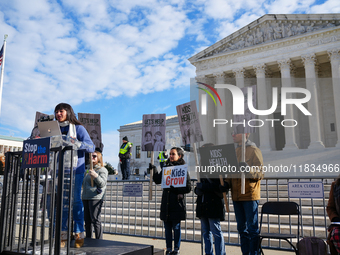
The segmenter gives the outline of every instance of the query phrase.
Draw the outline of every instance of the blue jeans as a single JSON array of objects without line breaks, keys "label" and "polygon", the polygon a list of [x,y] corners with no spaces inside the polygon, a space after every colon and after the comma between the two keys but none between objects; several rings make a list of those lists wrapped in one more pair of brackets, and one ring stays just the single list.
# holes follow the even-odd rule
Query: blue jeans
[{"label": "blue jeans", "polygon": [[255,255],[259,254],[258,251],[258,243],[259,241],[258,236],[259,232],[258,219],[258,207],[259,201],[258,200],[254,201],[233,201],[234,209],[235,214],[237,223],[237,229],[240,236],[241,244],[241,250],[243,255]]},{"label": "blue jeans", "polygon": [[165,232],[166,244],[167,250],[172,250],[172,229],[174,232],[174,250],[179,250],[180,246],[181,238],[181,230],[180,221],[163,221],[164,223]]},{"label": "blue jeans", "polygon": [[[74,174],[73,198],[73,208],[74,233],[79,233],[84,232],[84,209],[81,197],[81,190],[84,177],[84,173],[80,173],[78,174]],[[62,219],[62,231],[67,231],[68,229],[68,213],[69,197],[69,193],[70,177],[69,173],[65,173],[63,202]]]},{"label": "blue jeans", "polygon": [[205,247],[205,254],[208,255],[213,255],[213,237],[214,235],[215,245],[215,254],[218,255],[225,255],[225,247],[223,235],[221,228],[220,221],[218,218],[208,218],[202,217],[201,220],[202,233],[204,241]]},{"label": "blue jeans", "polygon": [[130,159],[122,159],[121,169],[122,175],[122,180],[129,180],[130,178]]}]

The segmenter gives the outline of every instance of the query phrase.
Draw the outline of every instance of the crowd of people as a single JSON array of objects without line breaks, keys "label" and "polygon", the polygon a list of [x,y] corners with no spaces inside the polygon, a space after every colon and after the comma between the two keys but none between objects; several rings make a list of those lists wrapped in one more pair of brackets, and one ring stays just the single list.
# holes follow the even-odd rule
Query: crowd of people
[{"label": "crowd of people", "polygon": [[[258,208],[260,197],[260,182],[263,177],[263,173],[259,170],[263,164],[263,159],[261,151],[254,143],[249,140],[249,134],[245,135],[246,139],[245,146],[245,161],[241,161],[242,134],[232,134],[233,140],[236,145],[236,155],[240,166],[248,167],[249,169],[256,168],[256,171],[251,171],[247,174],[245,182],[245,193],[241,193],[241,176],[236,176],[224,180],[222,185],[219,179],[213,178],[206,175],[201,175],[195,187],[194,191],[197,196],[196,204],[196,216],[200,219],[203,239],[204,243],[204,250],[206,255],[214,255],[213,246],[217,255],[226,255],[225,244],[220,222],[225,220],[225,206],[223,198],[223,194],[231,190],[238,231],[240,236],[242,254],[247,255],[253,255],[258,254],[258,236],[259,232],[258,219]],[[191,191],[190,177],[188,174],[187,182],[185,187],[176,188],[172,186],[163,189],[160,213],[160,218],[164,223],[166,243],[166,254],[180,254],[181,232],[181,220],[185,220],[186,212],[184,196]],[[165,162],[165,167],[185,164],[184,157],[184,150],[179,147],[173,147],[170,151],[169,157]],[[163,163],[160,172],[158,172],[156,166],[150,164],[149,168],[153,173],[153,181],[157,184],[161,183],[163,172]],[[163,154],[161,151],[157,159],[163,159]],[[213,144],[205,144],[203,147],[213,146]]]},{"label": "crowd of people", "polygon": [[[62,217],[61,248],[65,246],[67,241],[68,212],[69,188],[70,163],[73,160],[75,176],[73,186],[73,230],[75,241],[75,247],[82,247],[84,243],[84,238],[92,238],[93,230],[97,239],[101,239],[104,235],[101,223],[101,210],[106,189],[108,173],[105,167],[101,150],[95,146],[86,130],[77,119],[72,108],[69,104],[62,103],[55,106],[55,118],[59,123],[62,134],[78,140],[81,144],[73,158],[65,153],[64,166],[65,181],[64,186]],[[231,189],[237,224],[237,228],[241,238],[241,246],[242,254],[257,254],[258,238],[258,207],[260,196],[260,181],[263,176],[257,172],[247,176],[245,194],[240,193],[240,178],[225,179],[223,186],[218,179],[211,179],[207,176],[202,175],[194,190],[197,197],[196,216],[200,219],[206,255],[214,254],[213,249],[214,245],[216,255],[226,255],[222,229],[220,224],[225,218],[225,208],[222,194]],[[166,254],[180,254],[181,234],[181,221],[186,219],[185,195],[192,190],[189,173],[187,173],[186,183],[184,187],[171,187],[163,189],[160,212],[160,218],[164,224],[166,243]],[[168,156],[162,144],[158,157],[162,170],[158,172],[156,166],[150,164],[149,170],[153,172],[153,181],[157,184],[161,184],[163,167],[184,165],[184,150],[180,147],[172,147]],[[245,158],[245,162],[241,162],[241,134],[233,134],[234,141],[237,146],[236,153],[241,166],[262,166],[263,162],[261,151],[247,137]],[[123,180],[130,180],[130,164],[132,145],[126,135],[119,150],[119,155]],[[85,165],[85,153],[90,153],[93,167],[86,170]],[[212,144],[207,144],[203,146],[212,146]]]},{"label": "crowd of people", "polygon": [[[239,165],[251,169],[255,167],[257,171],[250,171],[246,173],[245,186],[245,192],[241,192],[241,175],[226,179],[221,183],[219,179],[215,179],[203,174],[199,175],[194,191],[197,196],[196,203],[196,216],[200,219],[205,255],[226,255],[223,233],[220,222],[225,220],[225,206],[222,193],[231,192],[238,232],[240,236],[241,249],[242,255],[254,255],[259,254],[259,238],[258,209],[260,197],[260,182],[263,177],[262,171],[258,171],[263,165],[263,159],[261,151],[254,143],[249,140],[249,134],[245,134],[245,145],[244,160],[242,160],[242,134],[232,134],[236,149],[236,154]],[[108,171],[104,166],[103,156],[100,148],[96,148],[86,130],[77,119],[72,108],[69,104],[61,103],[55,107],[55,118],[59,123],[62,134],[69,136],[78,140],[81,144],[77,151],[73,156],[65,154],[64,163],[64,170],[65,178],[63,199],[62,220],[61,247],[65,246],[67,241],[68,219],[68,202],[70,195],[66,193],[71,185],[69,163],[73,161],[74,168],[73,209],[73,230],[75,241],[75,247],[82,247],[84,243],[84,238],[92,238],[93,231],[96,239],[102,239],[103,233],[101,222],[101,213],[108,175]],[[160,218],[164,224],[166,244],[166,254],[180,254],[181,234],[181,221],[186,219],[185,195],[192,190],[189,173],[187,173],[186,183],[185,187],[175,187],[163,188],[160,212]],[[329,229],[328,241],[331,247],[332,254],[340,254],[340,177],[332,183],[327,208],[327,213],[332,224]],[[184,156],[184,150],[180,147],[172,147],[168,156],[162,144],[158,157],[162,171],[158,172],[155,165],[150,164],[149,169],[152,173],[153,181],[157,184],[161,184],[164,167],[185,165]],[[132,145],[125,135],[118,155],[120,159],[122,176],[122,180],[130,180],[130,164]],[[85,153],[90,153],[93,167],[86,170],[85,165]],[[51,202],[49,193],[47,199],[48,209]],[[212,144],[206,144],[202,147],[214,146]],[[146,142],[145,149],[149,146]]]}]

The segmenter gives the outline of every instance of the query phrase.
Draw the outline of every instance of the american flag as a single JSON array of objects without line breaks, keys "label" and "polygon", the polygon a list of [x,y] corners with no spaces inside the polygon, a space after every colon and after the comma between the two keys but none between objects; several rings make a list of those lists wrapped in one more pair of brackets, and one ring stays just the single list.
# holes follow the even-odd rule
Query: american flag
[{"label": "american flag", "polygon": [[4,46],[3,45],[0,51],[0,66],[1,66],[3,58],[3,50]]}]

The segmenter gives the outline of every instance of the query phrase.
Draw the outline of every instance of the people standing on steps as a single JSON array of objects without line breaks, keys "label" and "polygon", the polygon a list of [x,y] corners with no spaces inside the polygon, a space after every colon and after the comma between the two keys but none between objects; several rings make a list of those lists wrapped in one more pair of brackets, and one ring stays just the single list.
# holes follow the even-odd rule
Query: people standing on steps
[{"label": "people standing on steps", "polygon": [[120,148],[119,155],[121,165],[122,179],[123,180],[129,180],[130,178],[130,161],[132,153],[131,152],[133,144],[129,142],[127,135],[122,138],[123,142],[123,143]]},{"label": "people standing on steps", "polygon": [[157,159],[159,160],[161,169],[163,169],[165,162],[168,157],[168,154],[167,156],[166,151],[160,151],[158,156]]}]

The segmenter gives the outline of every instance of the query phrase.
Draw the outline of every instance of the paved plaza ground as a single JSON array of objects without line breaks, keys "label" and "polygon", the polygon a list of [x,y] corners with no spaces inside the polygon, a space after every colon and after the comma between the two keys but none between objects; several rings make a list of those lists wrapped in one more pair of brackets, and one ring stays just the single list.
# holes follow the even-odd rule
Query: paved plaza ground
[{"label": "paved plaza ground", "polygon": [[[104,234],[104,235],[103,239],[108,240],[112,240],[116,241],[136,243],[153,245],[155,247],[153,248],[164,249],[165,247],[165,240],[161,239],[154,239],[150,238],[136,237],[121,235]],[[201,253],[201,247],[200,243],[186,242],[181,242],[181,255],[200,255]],[[240,255],[241,251],[239,246],[226,246],[226,254],[229,255]],[[271,255],[283,255],[294,254],[294,252],[290,252],[274,250],[264,250],[264,254]]]}]

